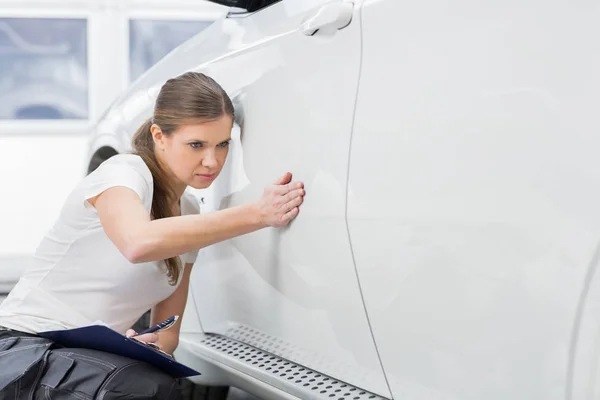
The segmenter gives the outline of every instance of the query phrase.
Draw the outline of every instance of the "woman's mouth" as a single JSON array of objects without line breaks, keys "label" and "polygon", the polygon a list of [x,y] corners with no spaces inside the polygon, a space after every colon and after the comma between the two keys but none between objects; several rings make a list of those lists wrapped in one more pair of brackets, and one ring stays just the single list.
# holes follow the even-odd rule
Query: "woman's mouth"
[{"label": "woman's mouth", "polygon": [[200,179],[204,181],[213,181],[216,177],[216,173],[214,174],[196,174],[196,176]]}]

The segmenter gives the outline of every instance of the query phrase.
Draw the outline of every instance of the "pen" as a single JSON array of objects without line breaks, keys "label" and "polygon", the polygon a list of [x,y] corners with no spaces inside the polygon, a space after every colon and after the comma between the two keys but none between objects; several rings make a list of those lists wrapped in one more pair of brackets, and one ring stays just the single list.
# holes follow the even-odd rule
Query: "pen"
[{"label": "pen", "polygon": [[137,336],[149,333],[153,333],[166,330],[173,326],[175,324],[179,317],[178,315],[175,315],[141,332],[136,335]]}]

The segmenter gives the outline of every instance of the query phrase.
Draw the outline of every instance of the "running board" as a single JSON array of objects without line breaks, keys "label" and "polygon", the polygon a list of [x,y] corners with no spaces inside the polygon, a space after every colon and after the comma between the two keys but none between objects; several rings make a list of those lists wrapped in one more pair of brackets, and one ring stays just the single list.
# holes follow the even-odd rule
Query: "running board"
[{"label": "running board", "polygon": [[332,400],[390,400],[342,381],[257,348],[222,335],[205,333],[193,345],[201,354],[194,352],[198,356],[224,364],[228,365],[238,371],[251,376],[299,399]]}]

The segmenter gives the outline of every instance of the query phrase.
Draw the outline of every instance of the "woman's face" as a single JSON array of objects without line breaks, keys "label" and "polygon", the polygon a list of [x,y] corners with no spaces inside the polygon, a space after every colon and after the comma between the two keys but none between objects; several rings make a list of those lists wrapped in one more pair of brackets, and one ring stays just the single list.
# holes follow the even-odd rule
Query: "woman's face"
[{"label": "woman's face", "polygon": [[198,189],[208,188],[221,171],[227,157],[231,135],[233,120],[226,115],[217,120],[181,126],[170,135],[164,135],[155,124],[152,128],[152,132],[155,142],[155,150],[160,161],[169,171],[172,176],[176,181],[176,187],[184,190],[186,185]]}]

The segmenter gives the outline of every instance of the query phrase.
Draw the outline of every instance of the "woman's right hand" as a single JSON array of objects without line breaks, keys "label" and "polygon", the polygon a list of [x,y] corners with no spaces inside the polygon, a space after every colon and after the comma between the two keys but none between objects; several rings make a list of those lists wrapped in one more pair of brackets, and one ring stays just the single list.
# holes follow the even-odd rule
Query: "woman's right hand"
[{"label": "woman's right hand", "polygon": [[302,203],[305,192],[303,182],[291,182],[292,174],[288,172],[272,184],[266,187],[261,197],[257,203],[260,221],[264,226],[281,227],[285,226],[299,214],[299,207]]}]

